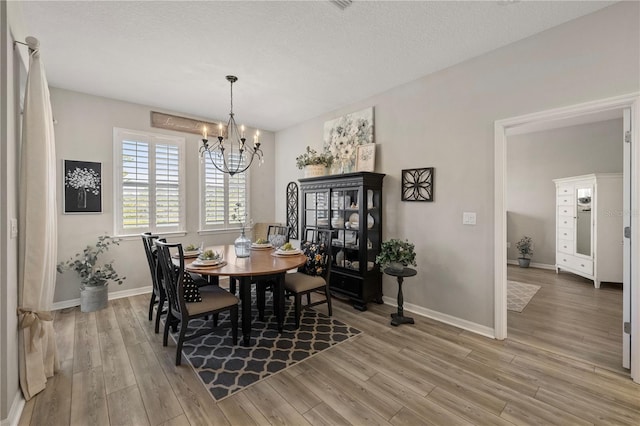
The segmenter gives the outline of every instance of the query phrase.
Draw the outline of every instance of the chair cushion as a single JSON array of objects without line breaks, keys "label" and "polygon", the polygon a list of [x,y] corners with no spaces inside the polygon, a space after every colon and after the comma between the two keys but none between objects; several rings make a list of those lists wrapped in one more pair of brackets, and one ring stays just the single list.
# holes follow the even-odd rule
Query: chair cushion
[{"label": "chair cushion", "polygon": [[285,274],[285,289],[291,291],[295,293],[299,293],[315,289],[320,288],[326,285],[326,281],[322,277],[318,276],[313,276],[298,272],[295,273]]},{"label": "chair cushion", "polygon": [[311,276],[324,276],[327,267],[326,262],[327,258],[326,247],[325,243],[316,244],[318,243],[312,243],[307,241],[302,243],[301,248],[302,252],[307,258],[307,262],[300,269],[299,271]]},{"label": "chair cushion", "polygon": [[202,298],[198,286],[189,273],[185,271],[183,279],[184,299],[186,303],[197,303],[202,302]]},{"label": "chair cushion", "polygon": [[198,303],[186,303],[188,314],[191,316],[207,312],[215,311],[238,304],[238,298],[227,291],[217,286],[212,285],[201,291],[202,302]]}]

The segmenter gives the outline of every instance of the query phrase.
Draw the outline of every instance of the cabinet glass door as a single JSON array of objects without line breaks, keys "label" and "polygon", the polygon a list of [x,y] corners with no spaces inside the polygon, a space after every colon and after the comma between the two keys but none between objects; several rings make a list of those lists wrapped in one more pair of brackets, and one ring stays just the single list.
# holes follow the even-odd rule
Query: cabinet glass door
[{"label": "cabinet glass door", "polygon": [[305,224],[309,227],[329,227],[329,216],[328,191],[320,191],[318,192],[307,192],[305,195]]}]

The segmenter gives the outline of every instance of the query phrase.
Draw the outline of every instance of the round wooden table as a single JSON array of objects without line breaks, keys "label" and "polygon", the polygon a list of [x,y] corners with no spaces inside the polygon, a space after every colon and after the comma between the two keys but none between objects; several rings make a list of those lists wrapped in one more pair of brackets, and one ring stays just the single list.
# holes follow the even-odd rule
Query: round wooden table
[{"label": "round wooden table", "polygon": [[284,275],[287,271],[303,265],[307,260],[306,256],[302,254],[280,256],[275,254],[275,249],[252,249],[250,257],[244,258],[236,258],[234,245],[224,246],[212,246],[204,249],[222,253],[225,264],[220,267],[209,267],[193,266],[192,263],[197,259],[185,259],[185,267],[188,271],[197,273],[202,275],[215,277],[226,276],[237,279],[239,284],[242,312],[242,323],[243,343],[246,347],[250,344],[251,326],[251,283],[258,280],[273,279],[276,284],[274,288],[274,303],[278,325],[278,331],[282,333],[284,321]]}]

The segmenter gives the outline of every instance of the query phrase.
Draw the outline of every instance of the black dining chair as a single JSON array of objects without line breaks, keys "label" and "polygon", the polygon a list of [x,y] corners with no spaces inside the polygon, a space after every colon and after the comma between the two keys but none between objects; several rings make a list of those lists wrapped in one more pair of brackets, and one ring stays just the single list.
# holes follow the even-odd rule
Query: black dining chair
[{"label": "black dining chair", "polygon": [[[183,246],[179,243],[167,243],[160,239],[156,243],[158,250],[158,261],[161,267],[169,307],[164,327],[163,346],[167,346],[169,327],[179,325],[179,334],[176,351],[176,365],[180,365],[183,345],[184,341],[209,334],[212,330],[204,329],[187,335],[190,320],[203,317],[207,319],[208,315],[212,315],[212,329],[216,328],[218,314],[228,310],[232,329],[232,336],[233,344],[237,345],[238,333],[238,297],[215,285],[207,287],[200,292],[201,301],[189,303],[185,299],[185,266]],[[172,258],[173,253],[177,253],[177,267]]]},{"label": "black dining chair", "polygon": [[[273,291],[274,280],[270,279],[271,280],[260,280],[256,281],[256,299],[259,317],[260,321],[264,321],[264,315],[266,303],[266,291]],[[275,246],[278,245],[273,243],[275,235],[280,237],[281,245],[289,241],[289,226],[281,225],[268,225],[267,232],[267,240]]]},{"label": "black dining chair", "polygon": [[[306,229],[304,236],[305,237],[301,243],[301,249],[307,258],[307,262],[294,273],[285,274],[284,285],[286,293],[294,295],[295,303],[295,322],[296,328],[299,328],[301,314],[303,309],[309,308],[320,304],[327,303],[328,309],[328,315],[332,316],[332,309],[330,289],[331,258],[331,245],[332,231],[328,230],[312,229]],[[311,293],[320,290],[324,292],[325,298],[321,300],[311,303]],[[307,295],[307,301],[306,305],[302,305],[302,296]]]},{"label": "black dining chair", "polygon": [[149,267],[152,283],[152,291],[149,303],[149,310],[148,317],[149,321],[152,321],[154,308],[156,304],[158,305],[157,309],[155,325],[155,333],[159,333],[160,317],[167,311],[164,311],[164,304],[166,300],[166,294],[164,290],[164,285],[161,283],[162,275],[157,259],[157,250],[155,246],[155,242],[159,237],[148,232],[146,232],[141,234],[143,244]]}]

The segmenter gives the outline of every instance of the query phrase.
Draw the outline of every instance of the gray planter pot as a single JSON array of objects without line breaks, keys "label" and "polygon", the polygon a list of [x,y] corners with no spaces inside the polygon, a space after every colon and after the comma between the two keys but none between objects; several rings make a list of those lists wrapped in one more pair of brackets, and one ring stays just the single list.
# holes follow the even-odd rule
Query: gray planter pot
[{"label": "gray planter pot", "polygon": [[528,268],[530,264],[530,259],[528,258],[518,258],[519,266],[522,268]]},{"label": "gray planter pot", "polygon": [[108,285],[107,284],[100,286],[88,286],[81,289],[81,312],[94,312],[106,308],[108,301]]}]

